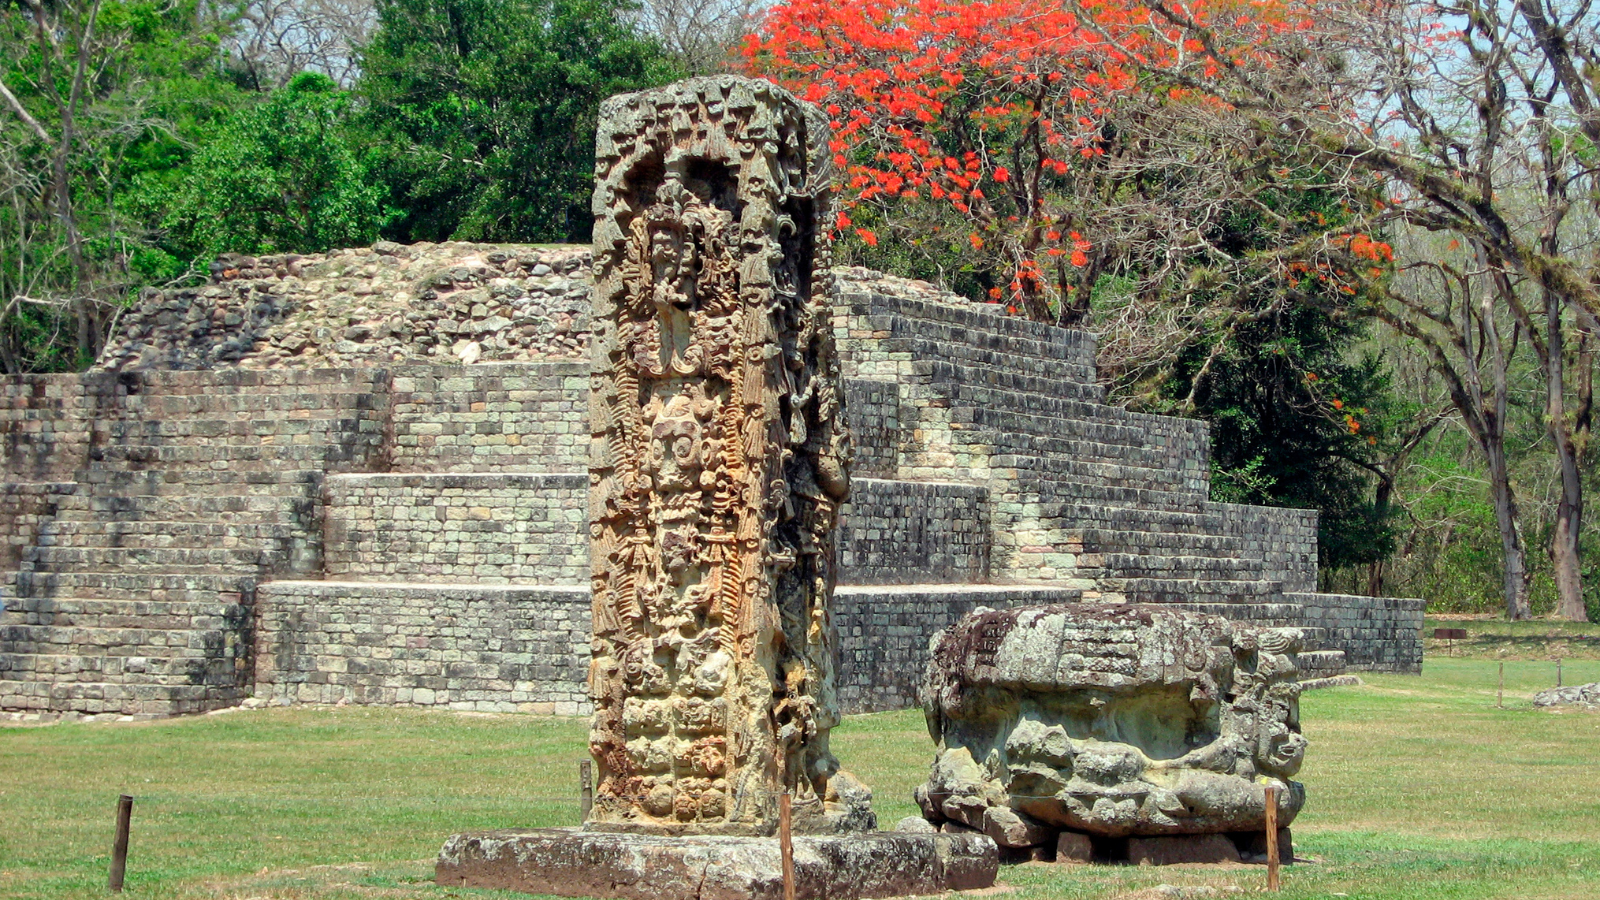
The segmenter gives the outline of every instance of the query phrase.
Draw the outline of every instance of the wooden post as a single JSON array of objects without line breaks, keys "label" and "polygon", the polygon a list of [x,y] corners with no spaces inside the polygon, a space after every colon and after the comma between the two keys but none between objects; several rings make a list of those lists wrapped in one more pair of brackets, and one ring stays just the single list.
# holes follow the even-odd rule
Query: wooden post
[{"label": "wooden post", "polygon": [[587,822],[593,806],[593,793],[592,760],[583,760],[579,763],[580,783],[580,796],[581,822]]},{"label": "wooden post", "polygon": [[115,893],[122,892],[124,883],[133,797],[128,795],[120,795],[117,808],[116,827],[108,884],[109,890]]},{"label": "wooden post", "polygon": [[1278,788],[1274,785],[1268,785],[1265,790],[1265,831],[1268,869],[1267,884],[1267,891],[1278,891],[1280,884],[1279,868],[1280,864],[1279,856],[1277,816]]},{"label": "wooden post", "polygon": [[1558,657],[1556,666],[1557,672],[1557,687],[1559,688],[1563,686],[1562,670],[1562,659]]},{"label": "wooden post", "polygon": [[1498,667],[1499,673],[1498,677],[1497,708],[1503,708],[1504,671],[1504,663],[1500,662]]},{"label": "wooden post", "polygon": [[780,795],[779,835],[783,874],[784,900],[795,900],[796,892],[792,840],[792,819],[791,796],[786,792]]}]

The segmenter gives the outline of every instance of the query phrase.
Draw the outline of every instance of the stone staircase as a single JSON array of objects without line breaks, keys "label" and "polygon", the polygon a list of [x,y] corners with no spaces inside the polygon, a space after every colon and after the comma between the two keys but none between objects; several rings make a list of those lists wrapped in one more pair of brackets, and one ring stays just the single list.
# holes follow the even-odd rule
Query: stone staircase
[{"label": "stone staircase", "polygon": [[1302,627],[1318,649],[1306,654],[1307,671],[1322,676],[1340,673],[1346,665],[1414,670],[1421,660],[1414,626],[1420,623],[1421,601],[1341,598],[1316,593],[1316,512],[1216,503],[1208,499],[1209,438],[1204,423],[1137,413],[1105,406],[1093,378],[1092,345],[1083,335],[999,315],[983,305],[908,300],[901,292],[847,281],[836,308],[847,373],[895,383],[919,439],[904,441],[896,460],[899,473],[987,483],[993,495],[994,577],[1002,581],[1063,583],[1099,600],[1173,604],[1264,624]]},{"label": "stone staircase", "polygon": [[[552,360],[463,366],[401,361],[387,368],[158,371],[0,378],[0,710],[176,714],[244,701],[386,703],[575,714],[588,708],[587,363]],[[1413,672],[1420,666],[1421,601],[1316,594],[1316,512],[1211,503],[1207,495],[1209,437],[1204,423],[1110,408],[1095,380],[1093,336],[1007,317],[919,284],[843,270],[835,319],[857,461],[851,502],[841,511],[840,582],[833,616],[840,635],[839,699],[848,712],[913,704],[930,636],[976,606],[1101,600],[1175,604],[1244,621],[1306,628],[1316,647],[1301,657],[1308,678],[1360,667]]]},{"label": "stone staircase", "polygon": [[328,471],[367,465],[382,436],[373,413],[374,372],[331,377],[292,373],[241,373],[218,379],[215,373],[157,373],[119,378],[85,422],[91,439],[74,491],[62,497],[0,589],[0,701],[6,708],[129,713],[191,713],[236,704],[250,693],[255,591],[261,580],[321,569],[319,512],[322,479]]}]

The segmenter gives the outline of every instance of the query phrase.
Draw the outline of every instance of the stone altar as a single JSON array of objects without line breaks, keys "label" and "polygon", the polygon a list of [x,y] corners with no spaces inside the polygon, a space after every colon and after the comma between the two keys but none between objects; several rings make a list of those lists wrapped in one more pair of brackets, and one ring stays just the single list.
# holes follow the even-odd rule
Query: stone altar
[{"label": "stone altar", "polygon": [[929,730],[939,747],[928,781],[915,792],[925,818],[947,831],[980,831],[1013,851],[1045,846],[1079,859],[1102,858],[1165,861],[1238,861],[1264,845],[1265,787],[1278,787],[1278,822],[1285,831],[1306,800],[1303,786],[1289,779],[1300,769],[1306,745],[1299,728],[1296,653],[1302,640],[1298,630],[1238,626],[1216,616],[1156,606],[1090,604],[975,611],[935,638],[922,697]]},{"label": "stone altar", "polygon": [[582,830],[462,834],[448,840],[435,870],[438,882],[573,896],[623,896],[662,900],[768,896],[782,889],[776,833],[782,795],[793,798],[794,831],[817,835],[795,843],[807,895],[844,900],[987,886],[997,871],[997,848],[984,836],[878,834],[869,790],[841,769],[829,749],[828,732],[838,721],[835,679],[836,640],[829,607],[836,579],[834,534],[839,506],[848,497],[850,456],[826,278],[827,154],[818,151],[828,127],[821,114],[770,83],[716,76],[610,99],[602,106],[597,153],[589,514],[592,607],[590,751],[599,769],[594,804]]}]

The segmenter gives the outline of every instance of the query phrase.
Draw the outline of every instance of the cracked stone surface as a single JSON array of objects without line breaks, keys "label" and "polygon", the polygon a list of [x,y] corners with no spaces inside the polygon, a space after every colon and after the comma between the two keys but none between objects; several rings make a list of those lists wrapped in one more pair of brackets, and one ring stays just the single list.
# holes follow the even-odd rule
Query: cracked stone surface
[{"label": "cracked stone surface", "polygon": [[1303,638],[1297,629],[1251,629],[1214,616],[1162,607],[1090,604],[975,611],[935,638],[921,698],[931,734],[939,745],[929,778],[916,792],[925,818],[947,830],[976,829],[1009,849],[1054,845],[1063,831],[1108,837],[1260,832],[1265,826],[1265,787],[1278,786],[1280,826],[1288,826],[1306,801],[1303,786],[1289,779],[1299,770],[1306,746],[1299,724],[1296,654]]},{"label": "cracked stone surface", "polygon": [[[435,866],[439,885],[497,889],[563,896],[621,898],[625,900],[778,900],[783,896],[781,856],[777,839],[756,837],[666,836],[547,829],[459,834],[448,839]],[[879,833],[800,837],[794,839],[797,896],[815,900],[843,900],[929,894],[988,887],[999,870],[995,843],[981,835]]]},{"label": "cracked stone surface", "polygon": [[1534,696],[1533,703],[1535,707],[1573,706],[1600,707],[1600,682],[1588,684],[1553,688],[1537,692]]},{"label": "cracked stone surface", "polygon": [[791,793],[798,832],[873,830],[870,791],[843,770],[829,750],[829,731],[837,722],[837,641],[832,616],[838,511],[849,495],[850,447],[826,281],[829,162],[818,143],[828,131],[819,111],[765,81],[718,75],[609,99],[602,105],[597,154],[589,518],[593,605],[591,752],[598,766],[592,827],[648,833],[771,835],[776,830],[779,795]]}]

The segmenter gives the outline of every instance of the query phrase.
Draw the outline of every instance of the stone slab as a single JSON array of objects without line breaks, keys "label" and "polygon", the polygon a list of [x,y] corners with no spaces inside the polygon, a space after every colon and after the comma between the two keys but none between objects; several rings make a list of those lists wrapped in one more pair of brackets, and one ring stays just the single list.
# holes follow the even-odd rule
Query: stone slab
[{"label": "stone slab", "polygon": [[1203,834],[1197,835],[1155,836],[1130,838],[1128,842],[1128,861],[1136,865],[1156,865],[1236,863],[1240,861],[1240,850],[1226,834]]},{"label": "stone slab", "polygon": [[[436,864],[436,884],[506,890],[557,896],[618,898],[622,900],[781,900],[783,893],[781,854],[776,837],[671,837],[561,829],[473,832],[452,835],[446,842]],[[982,834],[914,834],[874,832],[793,838],[797,896],[813,900],[847,900],[928,894],[991,887],[998,873],[998,847]]]}]

